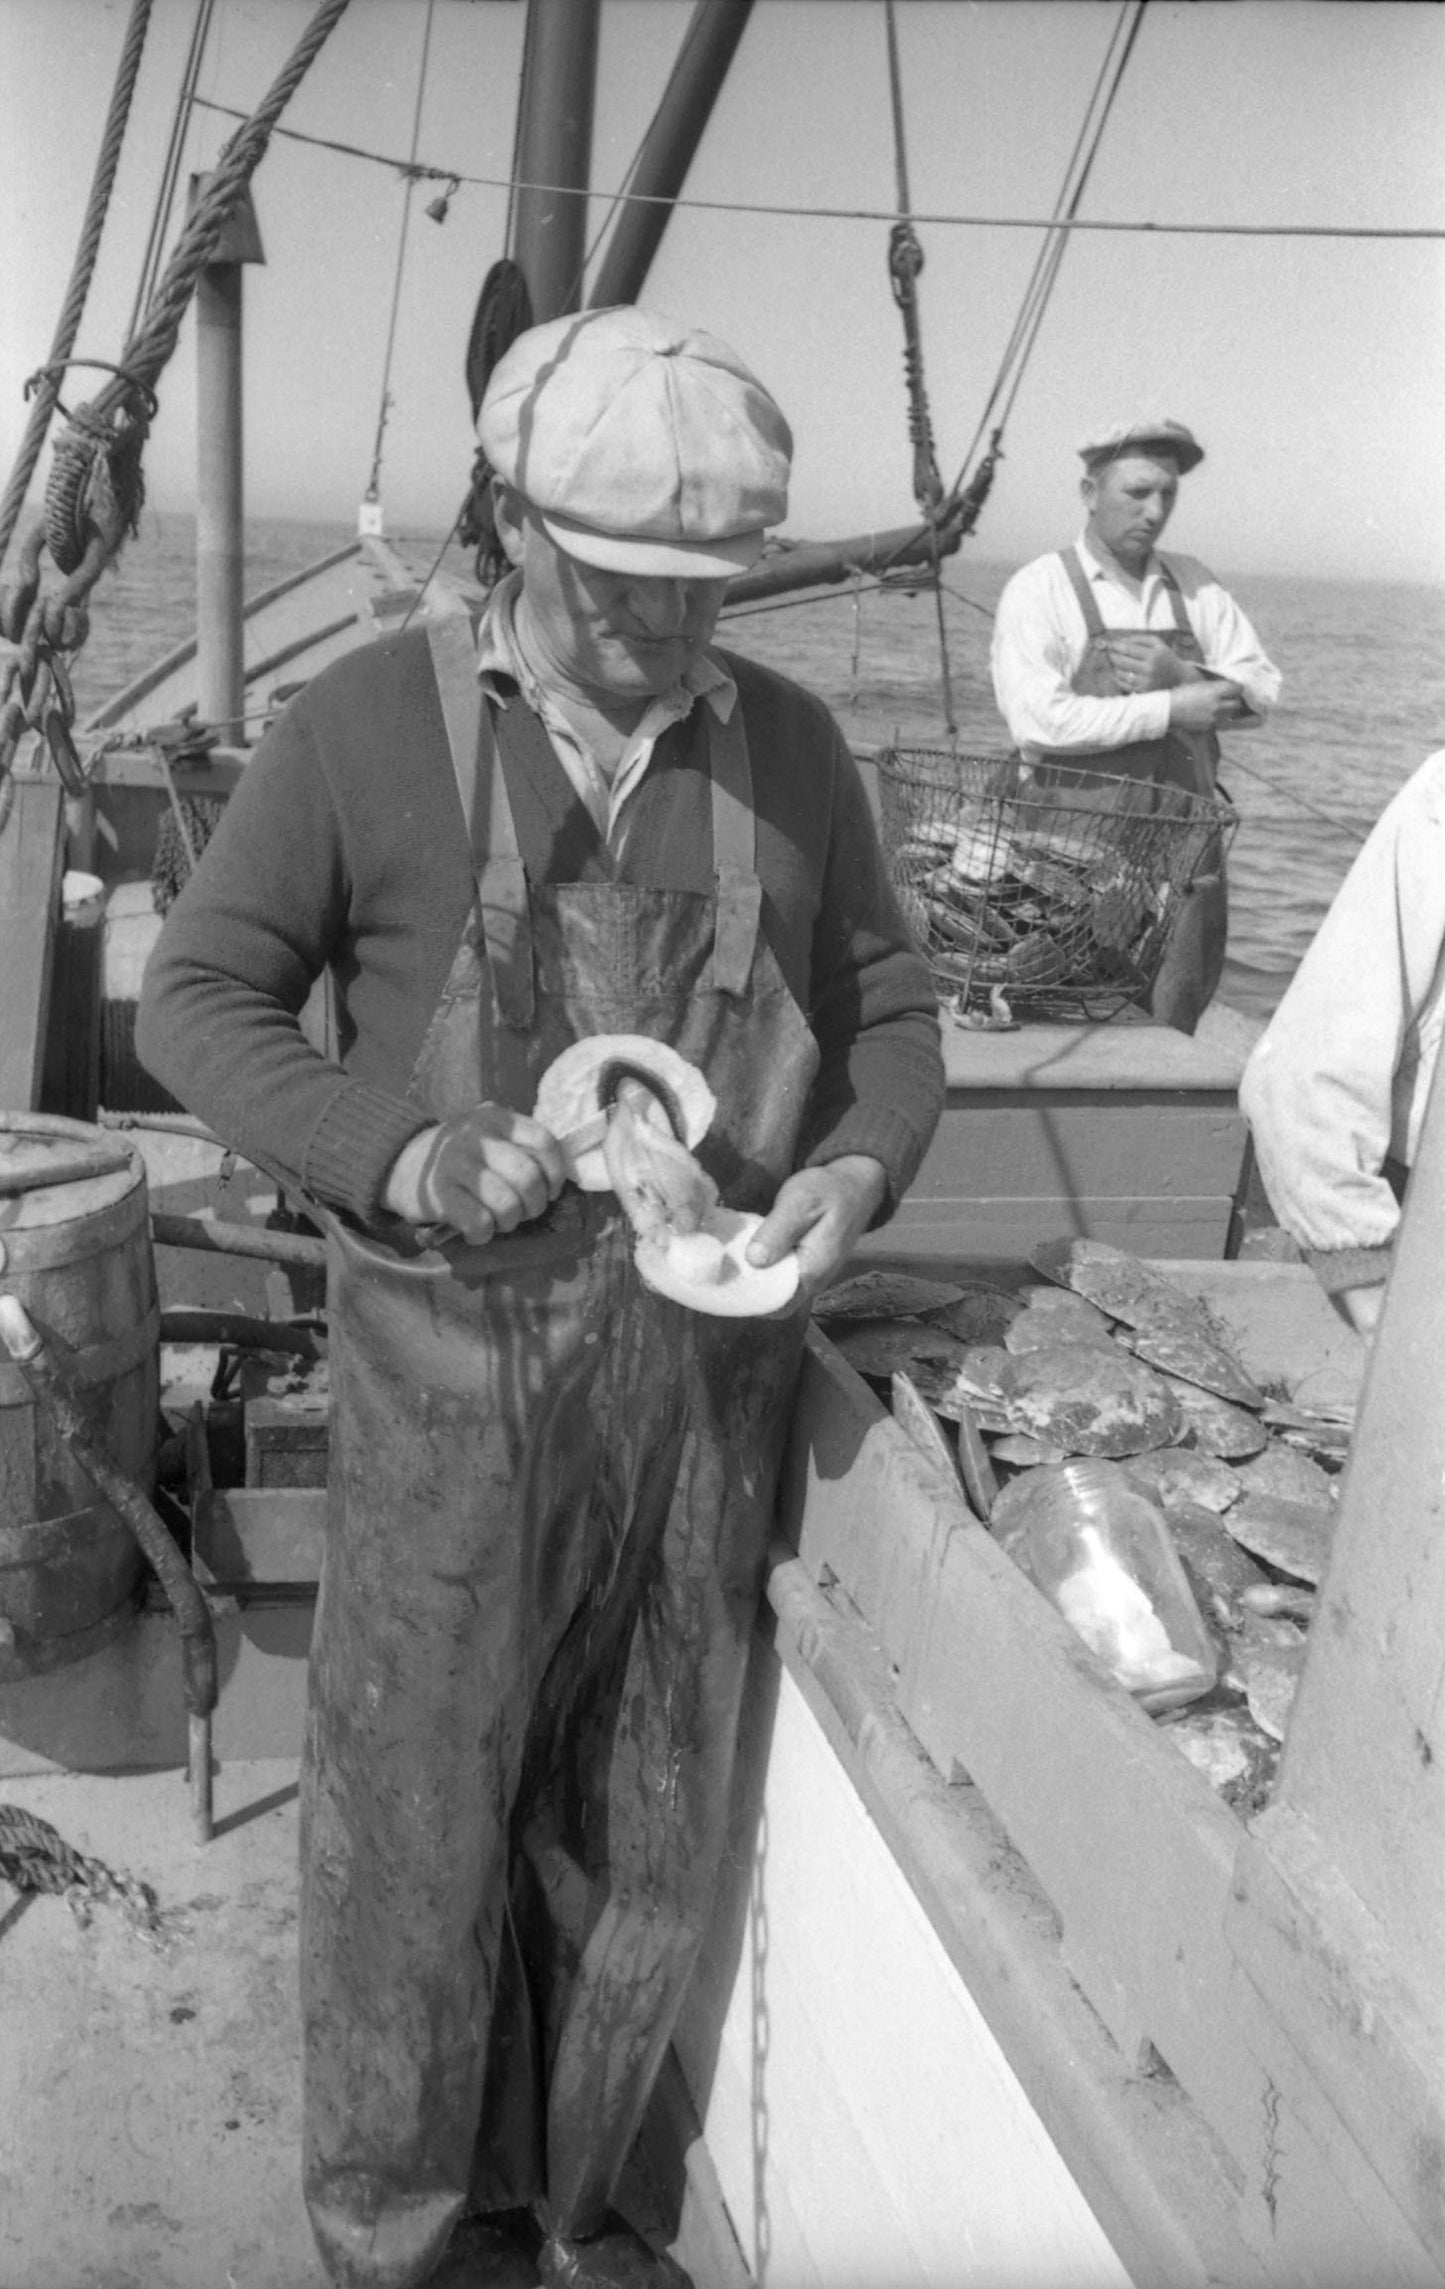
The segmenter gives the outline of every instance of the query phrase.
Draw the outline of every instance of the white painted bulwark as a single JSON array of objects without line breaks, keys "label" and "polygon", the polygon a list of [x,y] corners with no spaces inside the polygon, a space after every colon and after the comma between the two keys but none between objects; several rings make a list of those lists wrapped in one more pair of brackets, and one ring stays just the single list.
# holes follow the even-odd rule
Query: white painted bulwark
[{"label": "white painted bulwark", "polygon": [[767,1758],[760,1803],[749,1821],[751,1855],[732,1870],[733,1886],[677,2042],[729,2211],[759,2289],[1081,2289],[1123,2289],[1129,2279],[795,1682],[775,1668],[776,1703],[758,1715],[771,1740],[746,1744]]}]

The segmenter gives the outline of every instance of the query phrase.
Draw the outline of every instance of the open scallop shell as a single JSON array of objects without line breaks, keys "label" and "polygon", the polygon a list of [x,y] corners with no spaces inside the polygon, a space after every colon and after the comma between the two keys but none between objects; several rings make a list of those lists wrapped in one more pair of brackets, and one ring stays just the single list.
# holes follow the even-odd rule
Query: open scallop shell
[{"label": "open scallop shell", "polygon": [[640,1276],[650,1289],[690,1309],[713,1316],[764,1316],[785,1308],[797,1291],[800,1265],[792,1252],[770,1266],[759,1268],[747,1263],[745,1249],[764,1218],[719,1207],[710,1210],[696,1231],[638,1240],[634,1258]]},{"label": "open scallop shell", "polygon": [[[541,1076],[533,1116],[561,1139],[584,1127],[611,1104],[618,1081],[632,1074],[654,1087],[682,1144],[692,1150],[706,1135],[716,1111],[716,1100],[701,1072],[667,1044],[643,1035],[615,1034],[586,1037],[565,1049]],[[600,1143],[573,1156],[572,1177],[583,1191],[602,1192],[613,1188]]]}]

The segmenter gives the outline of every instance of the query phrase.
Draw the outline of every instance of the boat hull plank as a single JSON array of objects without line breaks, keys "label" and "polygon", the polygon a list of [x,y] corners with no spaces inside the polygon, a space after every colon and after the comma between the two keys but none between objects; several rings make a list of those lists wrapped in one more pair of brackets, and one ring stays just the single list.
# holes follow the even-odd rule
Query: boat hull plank
[{"label": "boat hull plank", "polygon": [[789,1677],[775,1674],[752,1695],[743,1769],[766,1767],[766,1796],[750,1799],[751,1830],[736,1838],[734,1887],[688,2003],[678,2041],[723,2191],[754,2276],[795,2289],[959,2289],[971,2280],[998,2289],[1067,2282],[1070,2289],[1124,2289],[1130,2279],[919,1907],[913,1892]]},{"label": "boat hull plank", "polygon": [[1248,1133],[1236,1101],[1249,1030],[1221,1028],[1202,1042],[1148,1022],[1095,1027],[1032,1026],[1011,1032],[972,1032],[945,1018],[943,1031],[947,1092],[939,1126],[915,1182],[888,1227],[862,1242],[861,1254],[920,1266],[959,1260],[1022,1260],[1041,1239],[1082,1236],[1110,1241],[1138,1253],[1206,1260],[1226,1255],[1247,1177]]},{"label": "boat hull plank", "polygon": [[[887,1995],[900,1977],[926,1980],[948,2042],[950,2067],[981,2049],[1000,2074],[981,2141],[924,2082],[897,2100],[898,2124],[867,2114],[878,2135],[936,2137],[929,2115],[942,2110],[955,2134],[938,2176],[946,2208],[964,2171],[971,2205],[935,2278],[948,2289],[967,2283],[1038,2285],[1099,2278],[1101,2232],[1129,2280],[1179,2289],[1215,2282],[1250,2289],[1267,2278],[1238,2232],[1236,2188],[1216,2141],[1170,2077],[1132,2075],[1062,1962],[1055,1914],[975,1788],[942,1780],[898,1715],[888,1660],[855,1614],[840,1613],[785,1553],[772,1568],[768,1595],[777,1620],[771,1652],[762,1651],[743,1766],[747,1787],[735,1837],[735,1883],[750,1887],[746,1913],[724,1912],[684,2019],[679,2047],[690,2072],[705,2071],[722,2033],[732,2077],[748,2059],[746,2022],[727,1980],[744,1928],[747,1974],[764,2002],[787,1952],[800,1956],[821,2013],[858,2019],[854,1994],[824,1982],[812,1960],[816,1932],[831,1931],[837,1914],[835,1833],[843,1831],[856,1884],[869,1893],[871,1958],[862,1983]],[[1067,2162],[1067,2176],[1045,2180],[1046,2230],[1063,2238],[1046,2253],[1016,2223],[1001,2253],[971,2237],[997,2230],[997,2204],[1023,2210],[1037,2188],[1039,2128]],[[792,2178],[795,2212],[815,2162],[787,2151],[800,2126],[781,2119],[782,2091],[768,2086],[776,2045],[771,2011],[757,2078],[777,2135],[763,2144],[771,2172]],[[737,2102],[722,2095],[708,2110],[708,2140],[739,2217],[748,2216],[727,2118]],[[838,2283],[912,2280],[891,2265],[905,2245],[871,2265],[777,2269],[774,2278]],[[998,2183],[977,2187],[971,2173],[1003,2133],[1021,2146],[1021,2175],[1011,2152]],[[833,1807],[826,1833],[813,1822],[819,1796]],[[795,1839],[786,1868],[774,1846],[786,1832]]]}]

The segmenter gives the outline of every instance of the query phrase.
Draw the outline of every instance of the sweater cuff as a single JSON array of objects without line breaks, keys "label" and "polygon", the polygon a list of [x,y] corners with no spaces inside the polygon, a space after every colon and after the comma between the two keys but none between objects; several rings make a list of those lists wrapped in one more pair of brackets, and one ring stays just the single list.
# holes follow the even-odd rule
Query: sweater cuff
[{"label": "sweater cuff", "polygon": [[316,1199],[366,1225],[376,1222],[382,1189],[395,1159],[411,1137],[434,1124],[420,1108],[362,1083],[354,1082],[337,1091],[327,1105],[308,1143],[302,1169],[303,1184]]},{"label": "sweater cuff", "polygon": [[927,1140],[920,1140],[915,1127],[903,1117],[886,1109],[854,1107],[841,1117],[822,1140],[808,1152],[803,1166],[816,1167],[853,1154],[869,1156],[882,1164],[887,1182],[886,1197],[867,1229],[876,1229],[891,1218],[923,1159]]},{"label": "sweater cuff", "polygon": [[1303,1248],[1300,1252],[1327,1294],[1333,1295],[1349,1289],[1383,1285],[1389,1274],[1392,1261],[1391,1246],[1323,1251]]}]

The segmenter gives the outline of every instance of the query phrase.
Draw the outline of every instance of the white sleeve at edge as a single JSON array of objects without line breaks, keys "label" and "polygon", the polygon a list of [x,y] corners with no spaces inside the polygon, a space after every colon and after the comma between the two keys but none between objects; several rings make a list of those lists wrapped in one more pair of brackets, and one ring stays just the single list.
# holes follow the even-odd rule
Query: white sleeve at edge
[{"label": "white sleeve at edge", "polygon": [[1381,1167],[1390,1149],[1393,1083],[1409,1028],[1432,991],[1445,945],[1445,753],[1430,758],[1386,808],[1355,861],[1243,1075],[1239,1102],[1250,1123],[1265,1187],[1280,1222],[1302,1246],[1317,1251],[1378,1248],[1392,1241],[1399,1211]]}]

